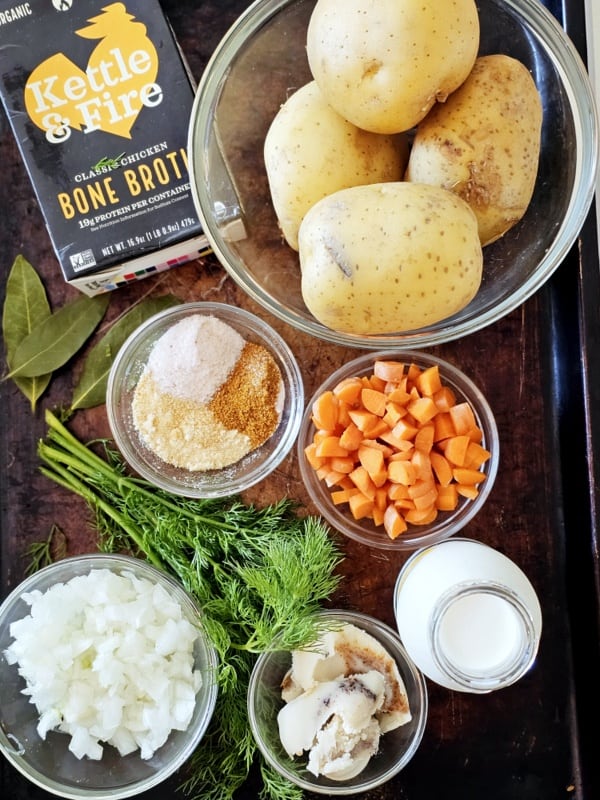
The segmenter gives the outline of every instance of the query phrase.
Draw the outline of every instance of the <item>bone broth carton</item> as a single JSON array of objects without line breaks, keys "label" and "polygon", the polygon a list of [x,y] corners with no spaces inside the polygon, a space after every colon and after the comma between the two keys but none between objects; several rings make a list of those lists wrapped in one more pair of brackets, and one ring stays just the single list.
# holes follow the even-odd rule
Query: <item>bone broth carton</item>
[{"label": "bone broth carton", "polygon": [[66,281],[87,294],[94,295],[198,257],[209,248],[194,208],[187,161],[187,131],[195,91],[171,30],[157,0],[128,0],[111,3],[104,0],[31,0],[22,4],[0,0],[0,93]]}]

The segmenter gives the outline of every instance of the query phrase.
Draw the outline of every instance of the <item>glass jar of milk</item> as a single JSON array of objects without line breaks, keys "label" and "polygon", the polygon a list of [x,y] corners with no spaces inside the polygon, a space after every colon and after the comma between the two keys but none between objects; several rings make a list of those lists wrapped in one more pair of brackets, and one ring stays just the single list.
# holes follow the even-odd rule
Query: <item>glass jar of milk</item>
[{"label": "glass jar of milk", "polygon": [[542,626],[541,608],[535,590],[522,570],[506,556],[481,542],[464,538],[454,538],[416,551],[400,571],[394,591],[394,609],[399,635],[410,657],[421,671],[434,682],[453,690],[476,693],[489,692],[513,684],[530,668],[537,654]]}]

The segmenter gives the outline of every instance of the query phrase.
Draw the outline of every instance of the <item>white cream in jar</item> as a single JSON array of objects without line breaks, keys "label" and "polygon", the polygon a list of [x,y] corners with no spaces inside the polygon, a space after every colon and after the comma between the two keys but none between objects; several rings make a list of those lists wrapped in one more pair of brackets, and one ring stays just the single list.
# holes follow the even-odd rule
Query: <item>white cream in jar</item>
[{"label": "white cream in jar", "polygon": [[541,608],[533,586],[521,569],[505,555],[480,542],[463,538],[453,538],[418,551],[406,562],[397,579],[394,595],[394,609],[399,635],[409,655],[421,671],[434,682],[452,690],[479,693],[492,691],[514,683],[531,667],[537,654],[542,626]]}]

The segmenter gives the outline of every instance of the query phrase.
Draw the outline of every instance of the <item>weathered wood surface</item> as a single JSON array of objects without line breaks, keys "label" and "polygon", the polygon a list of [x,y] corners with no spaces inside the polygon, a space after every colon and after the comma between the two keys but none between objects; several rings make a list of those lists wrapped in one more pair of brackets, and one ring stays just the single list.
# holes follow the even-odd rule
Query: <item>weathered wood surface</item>
[{"label": "weathered wood surface", "polygon": [[[544,628],[539,657],[532,671],[517,685],[486,697],[452,693],[429,683],[429,719],[421,748],[404,772],[388,785],[368,795],[369,800],[432,800],[439,797],[530,800],[593,799],[579,760],[587,745],[581,744],[575,714],[575,673],[572,662],[574,629],[587,625],[583,613],[574,627],[569,609],[574,597],[593,595],[583,571],[580,595],[569,590],[569,554],[575,539],[582,540],[578,558],[589,546],[586,514],[570,516],[564,496],[565,470],[579,471],[586,480],[585,453],[581,439],[583,412],[580,383],[579,345],[573,308],[577,306],[579,258],[574,251],[550,283],[516,311],[484,331],[433,349],[469,374],[486,394],[497,419],[501,444],[501,467],[489,501],[464,534],[495,546],[518,563],[530,577],[540,596],[544,617]],[[53,523],[62,527],[70,555],[94,551],[94,534],[82,503],[40,476],[35,452],[38,439],[44,435],[43,410],[67,400],[82,363],[82,358],[56,376],[34,417],[27,402],[10,382],[0,383],[2,584],[3,596],[23,578],[28,544],[46,537]],[[307,397],[332,370],[358,353],[314,339],[269,316],[241,291],[212,256],[115,292],[108,317],[112,319],[143,294],[172,292],[182,300],[215,300],[243,306],[269,321],[289,343],[302,368]],[[77,294],[63,282],[17,149],[4,116],[0,117],[0,271],[3,286],[14,257],[21,252],[41,273],[53,305]],[[393,583],[406,555],[368,549],[346,540],[342,584],[335,602],[341,606],[360,609],[393,625],[392,598]],[[194,75],[198,77],[215,45],[246,2],[163,2]],[[264,503],[288,496],[310,507],[293,451],[271,477],[245,494],[248,500]],[[11,800],[41,800],[51,796],[24,780],[2,760],[0,767],[0,795]],[[76,413],[72,429],[84,439],[109,435],[104,407]],[[143,797],[165,800],[176,796],[176,779]],[[257,798],[257,789],[251,783],[240,798]],[[565,378],[573,384],[563,392]]]}]

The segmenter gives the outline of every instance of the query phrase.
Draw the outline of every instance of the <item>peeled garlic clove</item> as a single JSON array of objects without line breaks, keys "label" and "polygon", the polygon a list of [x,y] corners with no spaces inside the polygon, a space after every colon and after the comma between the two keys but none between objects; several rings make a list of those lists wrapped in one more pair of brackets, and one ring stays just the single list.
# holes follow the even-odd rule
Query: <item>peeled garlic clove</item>
[{"label": "peeled garlic clove", "polygon": [[363,675],[352,675],[317,684],[286,704],[278,714],[279,735],[283,746],[290,756],[301,755],[303,751],[311,749],[317,740],[318,733],[333,716],[338,717],[344,730],[353,733],[359,732],[369,725],[373,716],[381,706],[384,696],[384,680],[382,674],[372,671]]}]

